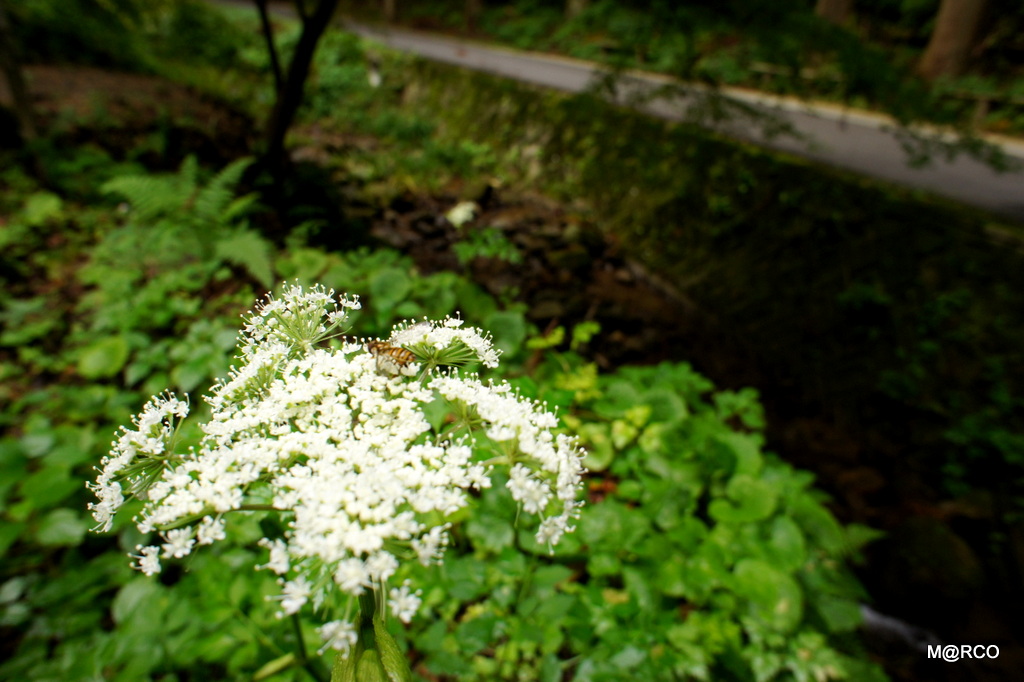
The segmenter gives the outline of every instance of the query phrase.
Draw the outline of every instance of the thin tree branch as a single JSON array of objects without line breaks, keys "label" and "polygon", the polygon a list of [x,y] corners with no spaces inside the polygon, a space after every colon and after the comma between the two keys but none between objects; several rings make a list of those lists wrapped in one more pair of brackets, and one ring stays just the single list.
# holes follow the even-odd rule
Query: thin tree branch
[{"label": "thin tree branch", "polygon": [[262,31],[267,47],[272,69],[274,80],[275,93],[280,93],[283,88],[283,76],[278,55],[273,37],[273,31],[267,10],[267,0],[255,0],[259,12]]}]

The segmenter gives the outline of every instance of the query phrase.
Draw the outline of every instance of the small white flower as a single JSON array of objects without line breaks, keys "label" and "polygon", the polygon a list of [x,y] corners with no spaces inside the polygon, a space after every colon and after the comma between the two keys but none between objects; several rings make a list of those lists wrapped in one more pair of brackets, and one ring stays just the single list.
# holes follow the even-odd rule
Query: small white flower
[{"label": "small white flower", "polygon": [[341,655],[346,656],[350,650],[358,642],[358,636],[354,626],[350,621],[336,620],[323,624],[317,630],[325,644],[316,652],[322,656],[327,649],[331,648],[339,651]]},{"label": "small white flower", "polygon": [[216,541],[225,539],[226,535],[225,530],[225,524],[223,519],[209,516],[203,518],[197,530],[197,538],[198,544],[203,545],[211,544]]},{"label": "small white flower", "polygon": [[290,564],[287,544],[281,539],[270,540],[266,538],[262,538],[259,542],[260,545],[269,549],[269,563],[256,567],[260,569],[268,569],[281,576],[290,570]]},{"label": "small white flower", "polygon": [[167,531],[164,535],[166,542],[162,545],[163,555],[166,558],[181,558],[188,555],[196,542],[192,537],[192,532],[191,528],[186,527]]},{"label": "small white flower", "polygon": [[471,221],[480,207],[474,202],[470,201],[462,201],[457,204],[445,214],[446,219],[454,226],[458,228]]},{"label": "small white flower", "polygon": [[354,557],[340,561],[334,573],[334,580],[344,592],[354,595],[360,595],[372,584],[369,573],[363,561]]},{"label": "small white flower", "polygon": [[312,592],[311,585],[304,577],[299,577],[294,580],[283,582],[281,601],[281,612],[277,615],[280,617],[297,613],[308,600]]},{"label": "small white flower", "polygon": [[430,529],[428,533],[412,541],[412,546],[420,563],[425,566],[440,562],[445,548],[450,540],[447,531],[449,524],[441,526],[436,526]]},{"label": "small white flower", "polygon": [[410,581],[406,580],[400,588],[392,588],[389,593],[388,606],[392,614],[404,623],[409,623],[419,608],[421,603],[421,590],[412,591],[410,587]]},{"label": "small white flower", "polygon": [[528,513],[535,514],[541,513],[546,506],[551,496],[550,491],[543,482],[531,476],[530,470],[522,464],[517,464],[512,469],[507,486],[515,500],[523,505],[523,509]]},{"label": "small white flower", "polygon": [[139,555],[128,555],[132,558],[138,561],[131,566],[148,576],[151,576],[160,572],[161,568],[159,560],[159,548],[154,546],[143,546],[139,545],[135,547],[139,551]]}]

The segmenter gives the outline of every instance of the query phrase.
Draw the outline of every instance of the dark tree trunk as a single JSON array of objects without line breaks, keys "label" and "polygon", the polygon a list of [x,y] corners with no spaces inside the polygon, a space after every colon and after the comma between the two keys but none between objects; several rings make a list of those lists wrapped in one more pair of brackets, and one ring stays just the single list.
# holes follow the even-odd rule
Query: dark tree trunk
[{"label": "dark tree trunk", "polygon": [[310,15],[305,15],[303,6],[299,6],[302,23],[302,32],[296,46],[285,77],[266,125],[266,150],[264,160],[267,167],[278,181],[282,178],[286,167],[285,138],[302,101],[305,84],[318,41],[327,27],[340,0],[319,0]]},{"label": "dark tree trunk", "polygon": [[483,0],[466,0],[465,7],[466,27],[469,32],[475,31],[478,25],[480,17],[482,13],[483,5]]},{"label": "dark tree trunk", "polygon": [[0,0],[0,68],[7,83],[12,97],[13,108],[18,127],[18,133],[22,140],[30,141],[36,138],[38,132],[36,126],[30,96],[23,75],[20,62],[17,55],[4,3]]},{"label": "dark tree trunk", "polygon": [[929,80],[945,76],[953,77],[962,73],[966,66],[988,0],[942,0],[938,13],[935,27],[917,68],[920,75]]},{"label": "dark tree trunk", "polygon": [[38,128],[30,94],[24,78],[21,63],[16,51],[4,0],[0,0],[0,69],[11,93],[12,103],[17,129],[17,136],[24,145],[31,171],[42,184],[48,184],[48,175],[42,161],[35,141],[40,133]]}]

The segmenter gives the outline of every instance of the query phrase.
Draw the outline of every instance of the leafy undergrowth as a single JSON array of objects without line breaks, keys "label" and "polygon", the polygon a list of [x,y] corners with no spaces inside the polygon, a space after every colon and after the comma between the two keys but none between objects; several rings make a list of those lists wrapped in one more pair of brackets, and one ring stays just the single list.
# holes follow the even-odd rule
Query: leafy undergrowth
[{"label": "leafy undergrowth", "polygon": [[[700,680],[881,679],[879,669],[863,660],[855,634],[863,592],[845,566],[872,533],[837,523],[811,479],[763,451],[762,412],[754,391],[720,392],[683,362],[603,373],[578,354],[601,333],[593,323],[539,334],[521,306],[495,299],[462,276],[449,272],[421,275],[408,257],[387,249],[330,252],[293,237],[284,249],[268,241],[252,227],[256,198],[235,192],[247,160],[235,161],[212,175],[188,158],[174,174],[153,175],[111,167],[96,177],[112,177],[77,197],[43,191],[11,168],[0,199],[5,227],[0,371],[4,404],[0,445],[3,660],[0,676],[13,679],[309,679],[298,652],[324,618],[307,614],[298,629],[274,617],[269,577],[252,569],[267,560],[261,548],[243,543],[198,555],[157,581],[130,572],[125,552],[146,540],[130,524],[118,525],[113,536],[88,535],[85,487],[115,430],[150,394],[167,386],[193,394],[227,371],[240,313],[273,281],[318,281],[364,297],[354,334],[384,336],[396,320],[454,313],[493,332],[508,361],[508,376],[523,393],[559,409],[566,429],[579,433],[590,453],[589,503],[571,542],[550,557],[522,541],[505,496],[482,494],[471,514],[453,519],[456,542],[449,562],[426,576],[428,616],[396,633],[425,679],[661,679],[675,677]],[[261,535],[258,516],[243,521],[253,542]],[[472,247],[494,258],[494,239]]]}]

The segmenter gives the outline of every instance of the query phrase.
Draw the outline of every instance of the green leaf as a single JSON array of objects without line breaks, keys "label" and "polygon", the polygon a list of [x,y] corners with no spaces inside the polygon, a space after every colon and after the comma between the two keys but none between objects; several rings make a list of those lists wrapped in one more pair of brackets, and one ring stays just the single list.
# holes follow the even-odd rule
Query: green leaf
[{"label": "green leaf", "polygon": [[38,458],[49,453],[55,445],[56,441],[55,434],[51,431],[45,432],[34,432],[28,433],[20,439],[20,445],[26,455],[31,458]]},{"label": "green leaf", "polygon": [[503,624],[502,620],[494,613],[485,613],[474,617],[469,617],[461,622],[454,632],[460,651],[466,654],[474,654],[495,641]]},{"label": "green leaf", "polygon": [[23,522],[0,521],[0,555],[6,556],[9,548],[22,534],[25,529],[27,524]]},{"label": "green leaf", "polygon": [[778,516],[772,522],[767,550],[771,563],[779,569],[789,572],[795,571],[803,566],[807,559],[807,551],[805,538],[798,525],[789,516]]},{"label": "green leaf", "polygon": [[538,350],[556,347],[564,341],[565,333],[564,327],[558,326],[545,335],[530,338],[526,344],[527,348],[534,350]]},{"label": "green leaf", "polygon": [[778,490],[768,482],[745,475],[736,475],[730,481],[725,492],[731,500],[715,499],[709,505],[708,510],[711,517],[722,523],[748,523],[767,518],[774,512],[778,497]]},{"label": "green leaf", "polygon": [[257,670],[253,675],[253,680],[259,681],[270,677],[295,665],[297,660],[295,653],[288,653],[273,660],[267,663]]},{"label": "green leaf", "polygon": [[378,271],[371,276],[369,282],[369,292],[372,304],[378,313],[383,313],[395,307],[408,296],[412,286],[412,282],[405,270],[397,268],[385,268]]},{"label": "green leaf", "polygon": [[849,550],[845,534],[841,526],[830,512],[826,509],[808,493],[802,493],[794,500],[790,500],[790,509],[791,515],[811,540],[829,554],[841,556]]},{"label": "green leaf", "polygon": [[110,336],[99,340],[86,347],[80,354],[77,365],[78,373],[85,378],[94,379],[110,377],[118,373],[126,364],[129,354],[128,342],[121,336]]},{"label": "green leaf", "polygon": [[471,517],[465,524],[466,532],[476,549],[496,553],[509,546],[514,542],[515,533],[509,519],[491,514],[480,513]]},{"label": "green leaf", "polygon": [[585,345],[599,332],[601,328],[599,323],[595,321],[584,321],[574,326],[572,330],[570,348],[571,350],[576,351],[581,347]]},{"label": "green leaf", "polygon": [[757,559],[742,559],[734,566],[732,583],[737,594],[747,600],[751,615],[773,628],[786,632],[792,631],[801,621],[803,614],[803,594],[799,585],[790,577],[764,561]]},{"label": "green leaf", "polygon": [[855,600],[820,593],[814,600],[813,605],[815,609],[821,616],[830,632],[848,632],[854,630],[862,624],[863,620],[859,604]]},{"label": "green leaf", "polygon": [[63,202],[59,196],[50,192],[42,191],[31,194],[26,200],[22,212],[23,220],[29,225],[34,227],[42,225],[52,219],[60,219],[63,208]]},{"label": "green leaf", "polygon": [[577,431],[583,440],[586,454],[582,464],[590,471],[597,472],[604,471],[614,460],[616,452],[612,444],[609,425],[597,423],[584,423]]},{"label": "green leaf", "polygon": [[622,566],[621,562],[615,554],[603,552],[592,552],[587,563],[587,570],[589,575],[595,577],[617,575],[621,572]]},{"label": "green leaf", "polygon": [[763,466],[763,459],[760,452],[760,445],[753,435],[732,432],[719,435],[715,437],[716,442],[727,448],[735,457],[735,464],[734,473],[752,476],[758,476]]},{"label": "green leaf", "polygon": [[487,317],[482,326],[493,335],[494,345],[508,355],[514,355],[522,346],[527,334],[527,326],[526,321],[522,313],[517,311],[496,311]]},{"label": "green leaf", "polygon": [[590,545],[592,550],[605,549],[612,551],[629,551],[648,533],[651,523],[639,510],[629,508],[608,499],[601,503],[584,507],[578,530],[582,541]]},{"label": "green leaf", "polygon": [[111,610],[111,615],[115,623],[122,624],[129,622],[138,623],[148,621],[153,622],[158,620],[163,611],[162,599],[164,589],[155,581],[141,576],[134,579],[122,587],[114,599]]},{"label": "green leaf", "polygon": [[19,487],[19,492],[24,501],[33,509],[46,509],[56,505],[69,496],[81,490],[83,485],[82,481],[76,477],[72,477],[68,469],[61,466],[47,466],[23,479]]},{"label": "green leaf", "polygon": [[37,531],[36,538],[39,543],[45,546],[74,546],[80,543],[88,529],[87,523],[74,510],[63,508],[54,510],[44,517]]},{"label": "green leaf", "polygon": [[375,613],[373,620],[373,631],[380,661],[380,665],[386,676],[381,682],[411,682],[412,674],[406,659],[394,638],[387,630],[379,613]]},{"label": "green leaf", "polygon": [[656,388],[643,393],[643,399],[651,408],[651,421],[674,423],[684,420],[690,414],[685,402],[678,393],[667,388]]}]

